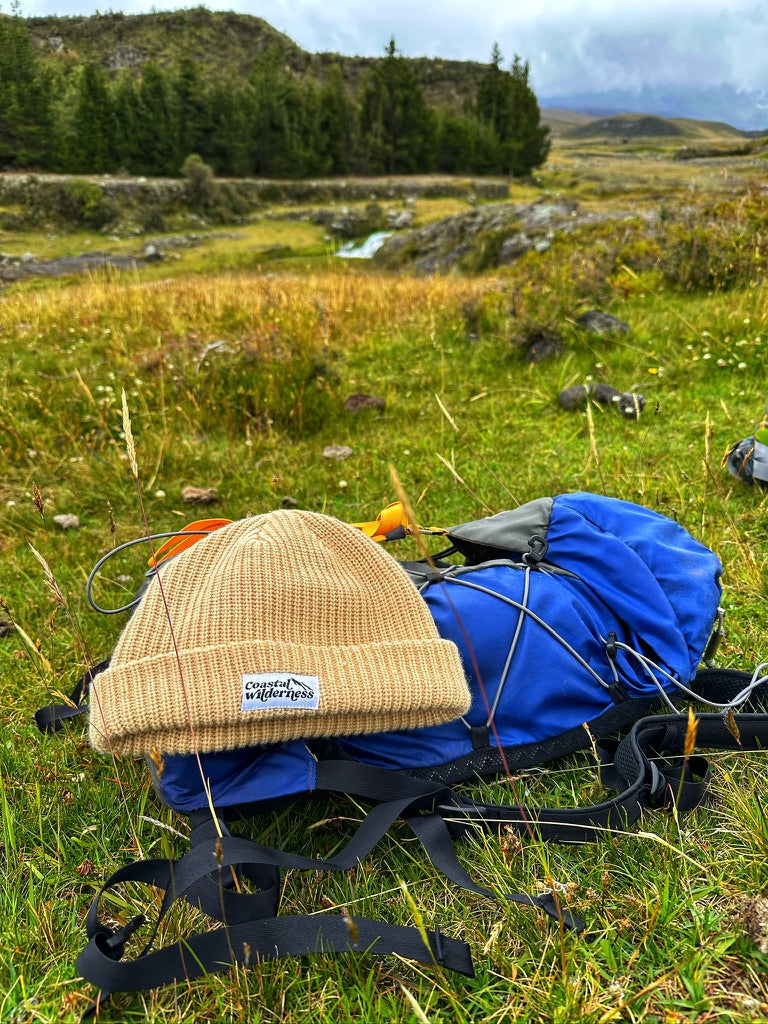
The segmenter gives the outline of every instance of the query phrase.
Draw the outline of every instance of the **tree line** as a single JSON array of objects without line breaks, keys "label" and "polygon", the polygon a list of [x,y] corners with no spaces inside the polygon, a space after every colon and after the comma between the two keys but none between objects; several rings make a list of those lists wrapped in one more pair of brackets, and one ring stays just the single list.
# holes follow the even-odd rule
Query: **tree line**
[{"label": "tree line", "polygon": [[297,77],[286,70],[278,47],[260,56],[248,78],[235,81],[203,76],[196,61],[183,55],[170,70],[148,62],[137,77],[125,70],[111,76],[99,63],[87,62],[68,72],[40,55],[23,18],[0,15],[0,168],[76,173],[120,173],[177,176],[187,156],[197,153],[219,176],[297,178],[346,175],[413,174],[441,172],[524,176],[545,162],[549,149],[549,131],[541,122],[538,103],[529,83],[529,65],[518,56],[506,70],[497,45],[475,95],[460,110],[428,104],[415,68],[390,39],[382,59],[373,63],[354,95],[348,88],[339,65],[332,65],[321,82]]}]

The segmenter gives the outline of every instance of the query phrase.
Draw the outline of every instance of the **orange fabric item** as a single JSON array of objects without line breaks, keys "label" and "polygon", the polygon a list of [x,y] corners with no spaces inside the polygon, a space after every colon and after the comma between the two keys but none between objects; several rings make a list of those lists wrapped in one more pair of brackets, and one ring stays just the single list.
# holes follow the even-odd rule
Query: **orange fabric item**
[{"label": "orange fabric item", "polygon": [[165,541],[148,560],[147,564],[152,567],[190,547],[204,536],[220,528],[231,524],[232,520],[221,518],[214,518],[195,521],[183,527],[178,536],[172,537]]},{"label": "orange fabric item", "polygon": [[390,535],[402,528],[404,535],[410,535],[414,529],[418,530],[420,528],[410,523],[406,515],[402,502],[396,501],[386,506],[379,514],[374,522],[352,524],[375,541],[380,542],[390,539]]}]

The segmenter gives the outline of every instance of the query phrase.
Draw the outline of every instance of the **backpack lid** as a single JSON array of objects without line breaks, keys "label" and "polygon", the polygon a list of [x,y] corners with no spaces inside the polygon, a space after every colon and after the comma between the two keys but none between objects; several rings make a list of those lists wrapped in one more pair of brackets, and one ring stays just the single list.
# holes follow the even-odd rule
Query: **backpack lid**
[{"label": "backpack lid", "polygon": [[452,543],[471,563],[530,552],[532,538],[546,538],[555,498],[542,497],[525,503],[515,509],[502,511],[494,515],[451,527],[447,532]]}]

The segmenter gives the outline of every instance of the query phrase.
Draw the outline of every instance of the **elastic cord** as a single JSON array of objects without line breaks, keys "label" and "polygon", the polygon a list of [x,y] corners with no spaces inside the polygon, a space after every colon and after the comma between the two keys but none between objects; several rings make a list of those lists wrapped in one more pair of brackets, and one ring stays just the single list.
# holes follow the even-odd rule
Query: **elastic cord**
[{"label": "elastic cord", "polygon": [[733,699],[727,702],[717,702],[706,699],[700,694],[688,687],[650,659],[624,643],[616,642],[615,646],[637,660],[646,673],[656,686],[665,702],[673,712],[678,711],[654,674],[654,671],[659,673],[680,692],[698,702],[721,711],[737,709],[746,701],[753,691],[768,681],[768,674],[764,674],[768,668],[768,662],[761,663],[755,668],[750,681]]},{"label": "elastic cord", "polygon": [[[138,595],[125,605],[112,609],[102,607],[96,603],[92,596],[92,586],[96,576],[103,565],[115,555],[129,548],[142,544],[175,537],[196,535],[206,536],[212,531],[208,530],[185,530],[162,532],[132,539],[117,546],[99,559],[89,574],[86,586],[86,596],[89,604],[95,611],[109,615],[117,614],[133,609],[140,601],[142,595]],[[145,579],[151,579],[156,573],[158,567],[153,567],[145,575]]]}]

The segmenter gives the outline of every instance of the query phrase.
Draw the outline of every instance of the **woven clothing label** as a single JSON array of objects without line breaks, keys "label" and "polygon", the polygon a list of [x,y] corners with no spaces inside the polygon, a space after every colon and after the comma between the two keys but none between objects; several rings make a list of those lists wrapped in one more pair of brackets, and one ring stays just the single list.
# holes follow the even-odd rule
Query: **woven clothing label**
[{"label": "woven clothing label", "polygon": [[320,682],[317,676],[296,675],[289,673],[243,673],[241,711],[256,711],[273,708],[317,709],[320,695]]}]

